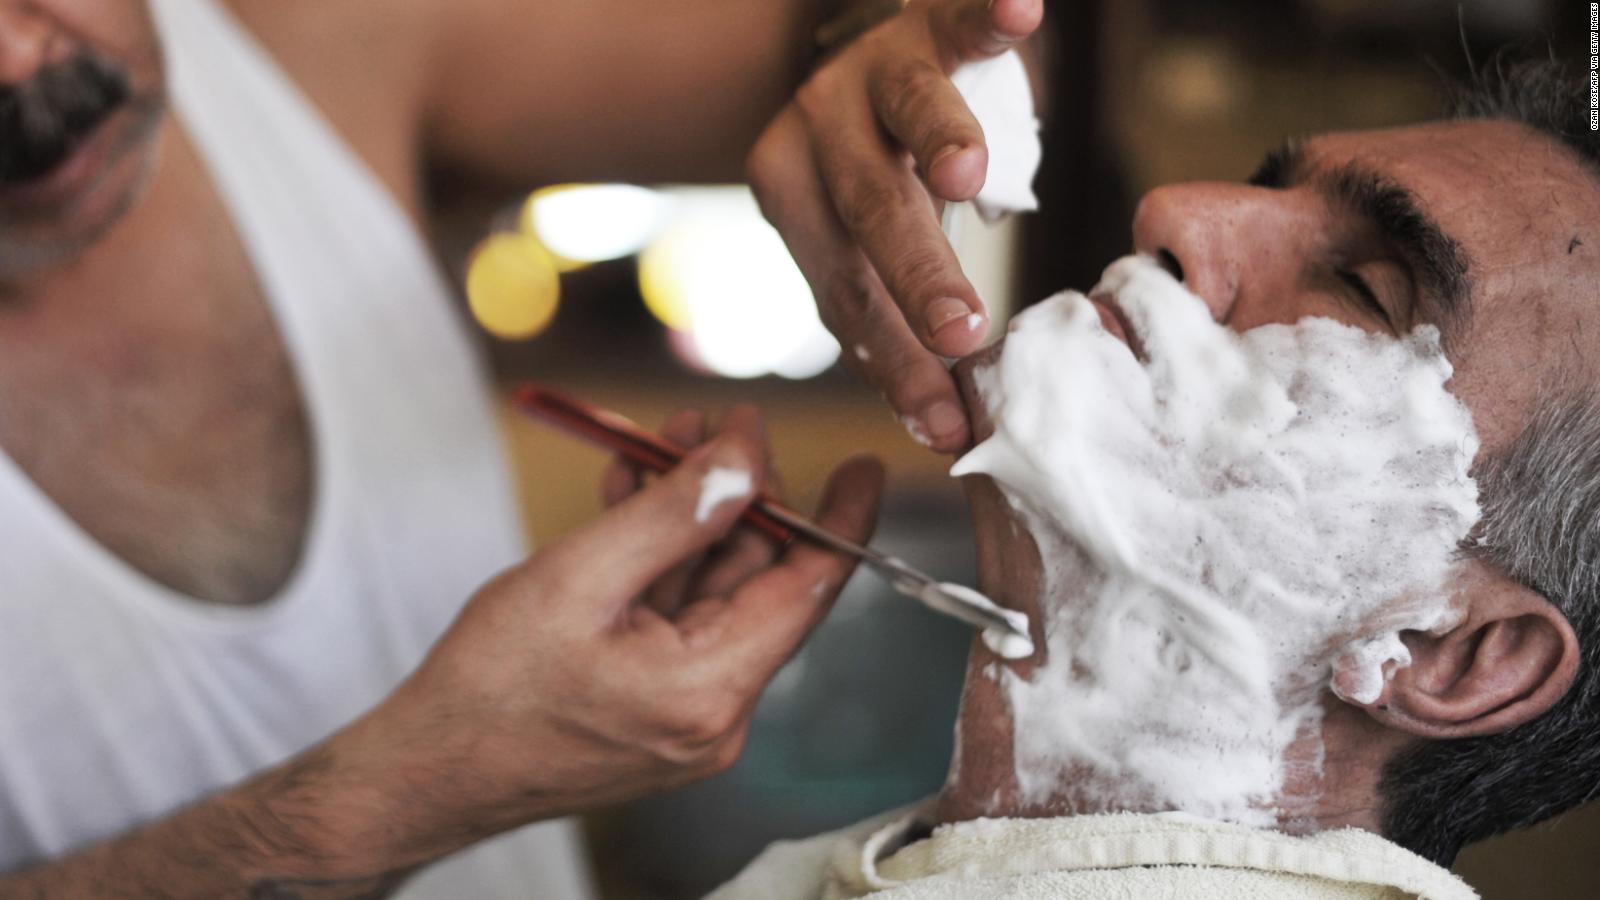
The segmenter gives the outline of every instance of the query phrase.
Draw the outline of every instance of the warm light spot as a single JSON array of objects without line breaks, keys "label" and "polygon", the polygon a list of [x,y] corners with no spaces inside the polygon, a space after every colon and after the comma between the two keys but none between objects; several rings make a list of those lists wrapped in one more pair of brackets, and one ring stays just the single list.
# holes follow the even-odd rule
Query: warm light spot
[{"label": "warm light spot", "polygon": [[559,303],[559,277],[554,261],[535,238],[520,233],[497,233],[486,238],[475,250],[469,264],[466,287],[470,308],[478,323],[489,332],[503,339],[516,340],[533,337],[546,328],[553,318]]},{"label": "warm light spot", "polygon": [[657,320],[675,332],[688,333],[692,326],[691,302],[686,293],[690,279],[685,272],[688,255],[681,229],[671,229],[641,254],[638,263],[638,275],[640,291],[647,308]]},{"label": "warm light spot", "polygon": [[561,271],[570,271],[591,263],[626,257],[638,252],[661,230],[674,206],[670,198],[655,190],[626,184],[602,184],[598,185],[561,185],[542,189],[532,194],[523,206],[520,226],[530,234],[535,235],[554,257]]},{"label": "warm light spot", "polygon": [[639,259],[640,290],[650,311],[671,328],[689,333],[694,350],[686,361],[728,377],[749,378],[772,373],[795,379],[809,378],[829,368],[839,356],[839,346],[820,323],[811,292],[776,231],[765,222],[747,188],[713,188],[679,192],[679,214]]}]

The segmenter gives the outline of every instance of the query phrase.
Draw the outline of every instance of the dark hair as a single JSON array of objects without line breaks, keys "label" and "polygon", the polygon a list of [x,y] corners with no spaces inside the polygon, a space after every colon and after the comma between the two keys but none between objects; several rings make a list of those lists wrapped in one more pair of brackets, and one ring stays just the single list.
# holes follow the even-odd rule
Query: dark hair
[{"label": "dark hair", "polygon": [[96,54],[84,50],[62,62],[43,67],[23,85],[0,85],[0,184],[22,183],[38,179],[62,163],[90,134],[130,98],[128,77],[116,66]]},{"label": "dark hair", "polygon": [[[1537,719],[1502,733],[1478,738],[1425,742],[1393,759],[1382,774],[1383,831],[1392,840],[1442,865],[1449,865],[1463,845],[1545,820],[1600,796],[1600,398],[1590,391],[1547,392],[1525,431],[1507,448],[1479,460],[1476,470],[1483,515],[1464,551],[1544,596],[1569,619],[1579,639],[1581,658],[1575,683],[1557,704]],[[1588,73],[1552,60],[1514,61],[1497,57],[1453,96],[1457,117],[1515,120],[1559,140],[1600,179],[1600,135],[1588,128]],[[1599,179],[1586,187],[1600,192]]]},{"label": "dark hair", "polygon": [[1517,122],[1557,139],[1600,176],[1600,132],[1589,128],[1589,70],[1555,59],[1514,59],[1506,52],[1494,56],[1480,69],[1475,66],[1471,79],[1448,89],[1452,115],[1461,119],[1496,119]]}]

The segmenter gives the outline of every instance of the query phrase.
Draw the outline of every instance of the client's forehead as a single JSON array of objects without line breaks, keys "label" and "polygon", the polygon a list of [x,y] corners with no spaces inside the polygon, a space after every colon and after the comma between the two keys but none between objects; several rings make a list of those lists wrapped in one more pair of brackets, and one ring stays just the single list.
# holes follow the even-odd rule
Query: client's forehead
[{"label": "client's forehead", "polygon": [[1306,165],[1319,171],[1353,163],[1380,172],[1412,192],[1419,204],[1461,248],[1471,263],[1470,324],[1450,354],[1458,372],[1451,388],[1472,408],[1485,447],[1493,447],[1516,434],[1541,391],[1582,378],[1593,384],[1596,374],[1588,361],[1600,333],[1600,185],[1600,178],[1553,138],[1516,123],[1489,119],[1431,123],[1394,129],[1322,135],[1303,142]]}]

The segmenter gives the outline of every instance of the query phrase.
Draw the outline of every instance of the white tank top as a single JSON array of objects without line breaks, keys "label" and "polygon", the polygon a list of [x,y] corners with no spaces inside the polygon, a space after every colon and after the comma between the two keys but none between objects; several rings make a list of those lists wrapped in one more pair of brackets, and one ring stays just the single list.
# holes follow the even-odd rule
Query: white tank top
[{"label": "white tank top", "polygon": [[[315,441],[315,497],[303,557],[281,594],[256,608],[205,605],[154,582],[96,543],[0,452],[0,871],[53,857],[129,829],[288,758],[373,706],[415,665],[479,584],[526,552],[481,365],[430,252],[400,206],[255,41],[214,0],[157,0],[152,4],[165,43],[174,110],[206,162],[256,268],[300,380]],[[583,898],[591,895],[574,826],[548,822],[460,853],[416,877],[402,896],[453,898]]]}]

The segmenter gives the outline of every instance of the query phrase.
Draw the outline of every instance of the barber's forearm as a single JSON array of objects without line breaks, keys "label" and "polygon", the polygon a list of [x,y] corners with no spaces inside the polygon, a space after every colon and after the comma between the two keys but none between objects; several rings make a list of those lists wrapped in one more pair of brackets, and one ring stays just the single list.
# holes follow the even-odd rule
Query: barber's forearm
[{"label": "barber's forearm", "polygon": [[92,848],[0,878],[0,900],[69,897],[126,898],[299,898],[325,900],[388,897],[417,865],[417,848],[390,807],[397,805],[384,784],[356,781],[366,776],[341,761],[338,737],[282,766],[149,825]]},{"label": "barber's forearm", "polygon": [[851,0],[682,0],[670,3],[643,3],[636,0],[587,0],[583,3],[522,3],[523,15],[486,16],[480,11],[511,5],[511,0],[475,0],[461,8],[481,12],[460,22],[438,55],[439,76],[424,126],[435,163],[507,184],[610,180],[697,182],[743,180],[743,158],[764,126],[792,94],[815,56],[815,29]]}]

